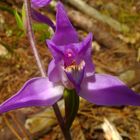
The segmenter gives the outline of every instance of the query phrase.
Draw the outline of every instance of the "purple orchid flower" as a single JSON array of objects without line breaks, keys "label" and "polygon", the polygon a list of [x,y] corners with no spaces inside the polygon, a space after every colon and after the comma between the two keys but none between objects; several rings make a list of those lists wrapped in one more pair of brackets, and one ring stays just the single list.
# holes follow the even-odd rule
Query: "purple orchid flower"
[{"label": "purple orchid flower", "polygon": [[72,89],[76,90],[78,95],[84,98],[90,102],[100,105],[112,106],[113,105],[131,105],[140,106],[140,95],[136,94],[131,90],[122,82],[118,79],[116,77],[104,74],[95,74],[94,70],[94,66],[91,59],[91,48],[92,36],[91,32],[82,42],[79,42],[77,33],[71,24],[69,20],[62,4],[59,1],[57,5],[56,26],[56,30],[54,35],[51,40],[47,40],[48,46],[53,56],[53,60],[50,62],[48,70],[48,78],[44,78],[40,77],[34,78],[26,82],[24,86],[13,96],[0,105],[0,114],[14,109],[32,106],[51,106],[60,99],[63,95],[64,88]]}]

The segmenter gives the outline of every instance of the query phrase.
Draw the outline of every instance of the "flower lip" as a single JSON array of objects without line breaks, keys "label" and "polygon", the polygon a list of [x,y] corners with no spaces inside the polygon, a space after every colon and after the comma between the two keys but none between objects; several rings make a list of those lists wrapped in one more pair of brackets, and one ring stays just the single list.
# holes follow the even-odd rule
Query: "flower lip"
[{"label": "flower lip", "polygon": [[72,65],[68,66],[64,69],[66,74],[68,78],[73,84],[77,89],[80,89],[80,86],[82,81],[84,77],[85,67],[85,62],[83,61],[80,62],[80,64],[76,64],[76,63],[77,62],[73,61]]}]

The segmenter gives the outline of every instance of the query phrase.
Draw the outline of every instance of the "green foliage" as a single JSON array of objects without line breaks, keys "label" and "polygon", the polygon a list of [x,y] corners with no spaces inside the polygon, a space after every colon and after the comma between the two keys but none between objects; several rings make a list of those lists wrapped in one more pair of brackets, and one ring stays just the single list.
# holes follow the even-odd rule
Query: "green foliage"
[{"label": "green foliage", "polygon": [[17,24],[19,28],[19,29],[24,30],[23,22],[22,17],[18,11],[16,10],[15,9],[14,13]]},{"label": "green foliage", "polygon": [[46,40],[45,39],[50,37],[50,33],[48,29],[49,29],[48,25],[40,23],[34,23],[33,26],[33,30],[38,33],[40,34],[39,40],[42,41]]},{"label": "green foliage", "polygon": [[26,15],[25,8],[24,4],[23,3],[21,14],[22,16],[22,20],[25,26]]},{"label": "green foliage", "polygon": [[[16,9],[13,10],[13,9],[7,6],[0,6],[0,10],[6,11],[13,15],[14,15],[14,16],[16,20],[17,26],[16,31],[18,36],[24,36],[26,32],[26,16],[24,4],[21,11],[20,11]],[[49,26],[45,24],[36,22],[33,22],[33,28],[34,32],[39,34],[38,38],[39,37],[38,41],[39,40],[40,41],[44,41],[45,39],[50,37],[50,35]]]},{"label": "green foliage", "polygon": [[14,15],[14,12],[12,8],[7,6],[0,6],[0,10],[5,11],[6,11],[11,14]]},{"label": "green foliage", "polygon": [[[14,12],[15,17],[19,30],[20,28],[20,33],[18,34],[22,35],[25,35],[26,28],[25,30],[26,26],[26,17],[25,8],[23,4],[22,11],[20,12],[19,13],[16,9]],[[45,39],[50,37],[50,32],[47,30],[49,29],[48,25],[40,23],[36,23],[36,22],[34,23],[33,21],[33,29],[36,34],[36,31],[39,35],[39,39],[40,41],[44,41]]]}]

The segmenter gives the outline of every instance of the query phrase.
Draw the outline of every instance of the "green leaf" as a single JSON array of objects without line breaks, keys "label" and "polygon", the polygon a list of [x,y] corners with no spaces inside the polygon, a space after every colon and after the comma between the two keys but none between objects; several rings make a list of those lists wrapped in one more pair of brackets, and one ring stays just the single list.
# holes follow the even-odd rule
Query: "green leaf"
[{"label": "green leaf", "polygon": [[48,29],[49,29],[49,26],[45,24],[39,23],[33,23],[33,29],[34,31],[39,33],[40,35],[41,33],[40,38],[39,40],[42,41],[47,40],[45,39],[50,37],[50,33]]},{"label": "green leaf", "polygon": [[47,31],[48,29],[48,25],[40,23],[34,23],[33,25],[33,29],[36,31]]},{"label": "green leaf", "polygon": [[2,5],[1,7],[0,5],[0,10],[6,11],[11,14],[14,15],[14,11],[10,6],[6,6]]},{"label": "green leaf", "polygon": [[23,23],[22,18],[18,12],[17,11],[16,9],[14,12],[14,13],[18,27],[23,30],[24,28],[23,27]]},{"label": "green leaf", "polygon": [[26,24],[25,25],[26,21],[26,16],[25,5],[23,4],[21,13],[22,17],[22,22],[24,27],[23,27],[25,31],[27,29],[24,28]]},{"label": "green leaf", "polygon": [[73,90],[65,89],[64,92],[65,109],[65,113],[66,121],[65,121],[67,129],[71,129],[70,128],[77,114],[79,107],[79,97],[76,92],[77,91]]}]

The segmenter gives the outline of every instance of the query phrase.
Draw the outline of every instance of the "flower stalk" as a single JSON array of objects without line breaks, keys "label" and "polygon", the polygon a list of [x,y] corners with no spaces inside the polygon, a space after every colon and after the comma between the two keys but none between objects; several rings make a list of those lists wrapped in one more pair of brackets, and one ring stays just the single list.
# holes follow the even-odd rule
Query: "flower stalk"
[{"label": "flower stalk", "polygon": [[[36,60],[37,65],[40,71],[42,77],[47,77],[45,69],[41,61],[40,56],[36,47],[35,39],[32,27],[31,14],[31,7],[30,0],[24,0],[25,9],[26,15],[26,24],[25,22],[27,30],[27,35],[29,39],[31,47],[33,51],[34,56]],[[71,140],[71,137],[70,132],[65,129],[65,125],[64,120],[62,116],[59,108],[57,103],[56,102],[53,106],[54,111],[56,115],[56,117],[59,123],[61,129],[66,140]]]}]

